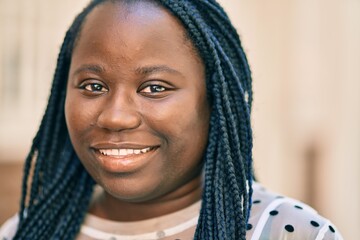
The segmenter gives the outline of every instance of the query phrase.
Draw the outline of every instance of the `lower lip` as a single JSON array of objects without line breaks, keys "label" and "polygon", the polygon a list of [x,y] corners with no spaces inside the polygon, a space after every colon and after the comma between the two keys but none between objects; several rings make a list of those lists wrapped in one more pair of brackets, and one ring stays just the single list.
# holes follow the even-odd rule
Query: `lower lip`
[{"label": "lower lip", "polygon": [[99,162],[103,169],[104,169],[109,172],[118,173],[126,173],[135,172],[135,171],[140,169],[144,166],[149,162],[151,161],[151,158],[153,154],[155,154],[158,149],[158,147],[157,147],[148,152],[139,154],[134,154],[126,156],[109,156],[101,154],[98,150],[94,150],[96,157],[97,161]]}]

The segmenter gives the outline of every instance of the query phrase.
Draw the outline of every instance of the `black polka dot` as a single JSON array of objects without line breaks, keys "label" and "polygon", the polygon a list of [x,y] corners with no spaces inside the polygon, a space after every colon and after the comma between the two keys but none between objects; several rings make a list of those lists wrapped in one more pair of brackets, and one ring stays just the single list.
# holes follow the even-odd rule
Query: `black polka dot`
[{"label": "black polka dot", "polygon": [[286,225],[285,228],[286,231],[290,232],[294,232],[294,227],[291,225]]},{"label": "black polka dot", "polygon": [[298,209],[302,209],[301,210],[304,208],[298,205],[293,206]]},{"label": "black polka dot", "polygon": [[320,226],[318,222],[314,221],[312,221],[310,222],[312,226],[317,227],[319,227]]},{"label": "black polka dot", "polygon": [[251,230],[253,226],[251,225],[253,224],[248,223],[246,227],[246,230]]},{"label": "black polka dot", "polygon": [[329,228],[331,232],[335,233],[335,229],[330,225],[329,224]]},{"label": "black polka dot", "polygon": [[254,199],[253,204],[257,204],[261,203],[261,200],[255,200]]},{"label": "black polka dot", "polygon": [[273,216],[274,216],[278,214],[279,212],[276,210],[274,210],[268,213]]}]

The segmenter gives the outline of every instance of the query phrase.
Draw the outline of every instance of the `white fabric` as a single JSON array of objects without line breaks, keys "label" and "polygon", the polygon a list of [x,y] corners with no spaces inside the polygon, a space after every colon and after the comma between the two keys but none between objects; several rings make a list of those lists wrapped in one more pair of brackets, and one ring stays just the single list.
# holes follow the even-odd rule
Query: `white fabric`
[{"label": "white fabric", "polygon": [[[336,228],[330,221],[318,215],[315,210],[305,204],[293,199],[280,196],[265,189],[259,183],[253,183],[253,204],[247,232],[247,239],[258,240],[343,240],[342,236]],[[201,202],[197,202],[183,210],[153,219],[135,222],[115,222],[99,218],[90,214],[87,215],[77,240],[100,239],[122,240],[171,239],[180,239],[182,240],[191,239],[194,234],[201,204]],[[14,216],[5,223],[0,230],[0,240],[8,240],[12,239],[16,231],[18,220],[18,216]]]}]

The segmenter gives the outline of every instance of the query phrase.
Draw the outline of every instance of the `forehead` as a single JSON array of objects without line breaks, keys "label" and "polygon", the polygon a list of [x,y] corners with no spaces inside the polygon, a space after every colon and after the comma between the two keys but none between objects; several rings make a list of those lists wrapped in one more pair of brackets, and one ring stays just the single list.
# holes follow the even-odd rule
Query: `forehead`
[{"label": "forehead", "polygon": [[[117,34],[122,33],[123,42],[130,42],[128,40],[135,43],[137,39],[141,39],[145,35],[151,35],[162,40],[174,38],[181,39],[183,46],[188,47],[197,59],[201,61],[197,50],[192,43],[188,34],[178,19],[171,14],[168,10],[156,2],[146,0],[134,1],[123,0],[119,1],[106,1],[93,9],[86,17],[76,38],[74,46],[75,50],[80,39],[84,37],[92,38],[100,36],[107,37],[111,37]],[[117,31],[113,31],[115,27]]]}]

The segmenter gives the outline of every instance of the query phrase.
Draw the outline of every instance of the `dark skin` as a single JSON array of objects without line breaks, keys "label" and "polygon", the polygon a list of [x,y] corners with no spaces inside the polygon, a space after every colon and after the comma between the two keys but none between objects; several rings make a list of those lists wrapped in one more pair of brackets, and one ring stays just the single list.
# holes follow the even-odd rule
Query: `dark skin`
[{"label": "dark skin", "polygon": [[203,165],[202,161],[208,138],[210,108],[206,94],[204,65],[186,36],[184,28],[168,11],[150,2],[122,3],[112,3],[108,2],[97,7],[87,16],[73,51],[69,75],[65,107],[66,121],[72,143],[77,154],[88,172],[104,190],[93,202],[90,207],[90,213],[106,219],[117,221],[136,221],[164,215],[187,207],[201,198],[202,188],[201,174]]}]

